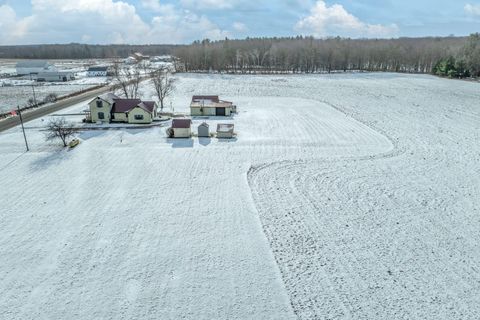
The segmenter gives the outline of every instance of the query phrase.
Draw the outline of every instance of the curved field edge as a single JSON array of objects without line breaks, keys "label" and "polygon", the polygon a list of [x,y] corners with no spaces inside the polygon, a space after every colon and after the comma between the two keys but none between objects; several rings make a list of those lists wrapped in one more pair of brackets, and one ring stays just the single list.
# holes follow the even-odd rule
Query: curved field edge
[{"label": "curved field edge", "polygon": [[[324,155],[317,159],[301,160],[285,160],[251,166],[247,173],[247,179],[256,208],[259,214],[259,219],[267,239],[270,244],[274,258],[279,268],[283,280],[290,298],[290,302],[297,317],[302,318],[317,318],[321,316],[325,318],[344,316],[351,316],[348,309],[335,293],[327,299],[336,303],[326,307],[321,300],[325,300],[326,291],[322,293],[312,289],[308,284],[312,275],[310,263],[314,264],[316,259],[307,256],[306,252],[288,252],[282,251],[286,246],[287,241],[295,239],[295,243],[308,243],[312,246],[316,245],[316,241],[311,238],[307,239],[311,232],[301,220],[305,217],[293,218],[289,215],[294,211],[288,212],[282,217],[289,221],[284,225],[281,217],[268,215],[279,209],[283,211],[289,206],[280,206],[286,203],[292,204],[296,201],[290,198],[294,190],[288,190],[289,195],[284,194],[285,190],[281,189],[280,185],[275,184],[275,179],[278,174],[295,166],[307,166],[321,162],[331,162],[331,157]],[[359,120],[348,114],[342,109],[326,101],[312,99],[331,108],[360,123],[380,135],[384,136],[391,144],[391,149],[369,155],[357,156],[340,156],[331,163],[368,160],[396,157],[404,152],[404,148],[398,148],[397,142],[384,132],[373,127],[371,123]],[[279,234],[277,228],[284,228],[288,224],[295,233]],[[275,193],[282,194],[273,201],[269,196]],[[304,274],[308,274],[308,279],[302,279]]]},{"label": "curved field edge", "polygon": [[[472,195],[479,194],[478,179],[470,174],[471,170],[457,172],[446,169],[453,164],[444,151],[446,146],[456,146],[451,152],[461,152],[462,145],[453,139],[425,136],[393,138],[383,130],[376,129],[389,138],[396,147],[390,152],[369,156],[336,159],[320,158],[301,161],[279,161],[251,167],[247,175],[252,194],[265,232],[280,269],[296,315],[301,319],[327,318],[354,319],[450,319],[455,318],[474,319],[479,311],[480,257],[474,239],[478,239],[478,220],[472,213],[478,210],[478,203]],[[354,118],[373,129],[372,122],[350,114]],[[346,111],[328,102],[321,101],[342,112]],[[389,123],[394,133],[397,129],[394,121]],[[406,138],[420,142],[410,146]],[[436,151],[436,158],[428,159]],[[467,143],[472,141],[469,133]]]}]

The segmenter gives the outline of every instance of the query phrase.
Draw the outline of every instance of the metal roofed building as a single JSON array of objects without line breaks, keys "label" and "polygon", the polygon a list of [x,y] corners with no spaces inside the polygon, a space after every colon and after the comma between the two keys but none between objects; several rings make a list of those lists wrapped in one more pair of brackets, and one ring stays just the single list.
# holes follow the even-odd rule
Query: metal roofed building
[{"label": "metal roofed building", "polygon": [[221,100],[220,101],[219,96],[215,95],[197,96],[192,97],[191,105],[190,106],[191,116],[230,116],[231,114],[236,112],[236,106],[232,102]]},{"label": "metal roofed building", "polygon": [[21,61],[17,62],[16,67],[16,71],[17,75],[26,75],[42,73],[49,72],[53,72],[57,71],[56,67],[52,64],[49,62],[45,60],[23,60],[25,61]]}]

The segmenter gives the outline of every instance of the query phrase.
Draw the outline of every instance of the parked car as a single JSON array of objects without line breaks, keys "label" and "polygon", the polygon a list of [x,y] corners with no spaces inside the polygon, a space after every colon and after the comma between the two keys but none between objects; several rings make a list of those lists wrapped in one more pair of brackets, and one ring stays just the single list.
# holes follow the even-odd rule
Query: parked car
[{"label": "parked car", "polygon": [[73,140],[68,143],[70,144],[68,144],[70,148],[73,148],[77,146],[80,142],[80,140],[76,138],[74,139]]}]

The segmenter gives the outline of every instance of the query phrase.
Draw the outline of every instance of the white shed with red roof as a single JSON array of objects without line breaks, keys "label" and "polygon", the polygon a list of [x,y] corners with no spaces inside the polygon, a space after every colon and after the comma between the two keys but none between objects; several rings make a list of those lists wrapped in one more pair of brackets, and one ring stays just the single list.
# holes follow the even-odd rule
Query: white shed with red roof
[{"label": "white shed with red roof", "polygon": [[192,135],[191,127],[192,121],[189,119],[173,119],[172,122],[173,137],[176,138],[190,138]]}]

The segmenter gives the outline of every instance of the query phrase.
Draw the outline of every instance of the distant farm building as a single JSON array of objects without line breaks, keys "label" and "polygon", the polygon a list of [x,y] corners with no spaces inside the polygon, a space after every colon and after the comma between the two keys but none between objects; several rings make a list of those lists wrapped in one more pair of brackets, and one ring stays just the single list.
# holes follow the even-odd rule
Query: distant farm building
[{"label": "distant farm building", "polygon": [[108,93],[99,96],[91,101],[89,104],[89,109],[90,113],[87,119],[92,122],[120,122],[134,124],[148,124],[153,122],[153,120],[157,115],[157,104],[153,101],[143,101],[139,99],[123,99],[112,93]]},{"label": "distant farm building", "polygon": [[172,121],[172,125],[171,129],[173,130],[173,137],[176,138],[190,138],[192,134],[191,129],[191,123],[192,123],[190,119],[175,119],[173,120]]},{"label": "distant farm building", "polygon": [[198,137],[210,137],[210,131],[208,123],[204,122],[203,123],[199,125],[198,130]]},{"label": "distant farm building", "polygon": [[94,67],[89,67],[87,71],[87,76],[90,77],[104,77],[108,75],[109,73],[109,67],[99,66],[92,66]]},{"label": "distant farm building", "polygon": [[143,55],[142,53],[137,52],[132,55],[133,59],[134,58],[138,61],[149,60],[150,58],[150,56]]},{"label": "distant farm building", "polygon": [[217,138],[233,138],[234,136],[234,125],[232,124],[218,124],[217,127]]},{"label": "distant farm building", "polygon": [[232,102],[220,100],[218,96],[193,96],[190,107],[191,115],[194,116],[230,116],[231,114],[236,112],[236,106]]},{"label": "distant farm building", "polygon": [[153,62],[171,62],[173,61],[173,57],[169,55],[164,55],[162,56],[155,56],[150,58],[150,61]]},{"label": "distant farm building", "polygon": [[42,73],[47,72],[57,71],[57,70],[54,65],[44,60],[28,60],[24,61],[19,61],[16,65],[16,71],[17,75],[26,75]]},{"label": "distant farm building", "polygon": [[33,76],[37,82],[65,82],[75,80],[75,75],[71,72],[52,71],[48,72],[41,72]]},{"label": "distant farm building", "polygon": [[131,57],[126,58],[124,61],[125,64],[129,64],[129,65],[138,63],[138,62],[135,58],[130,56]]},{"label": "distant farm building", "polygon": [[136,52],[124,60],[124,63],[129,64],[135,64],[142,61],[149,60],[151,56],[147,56],[142,54],[138,52]]}]

